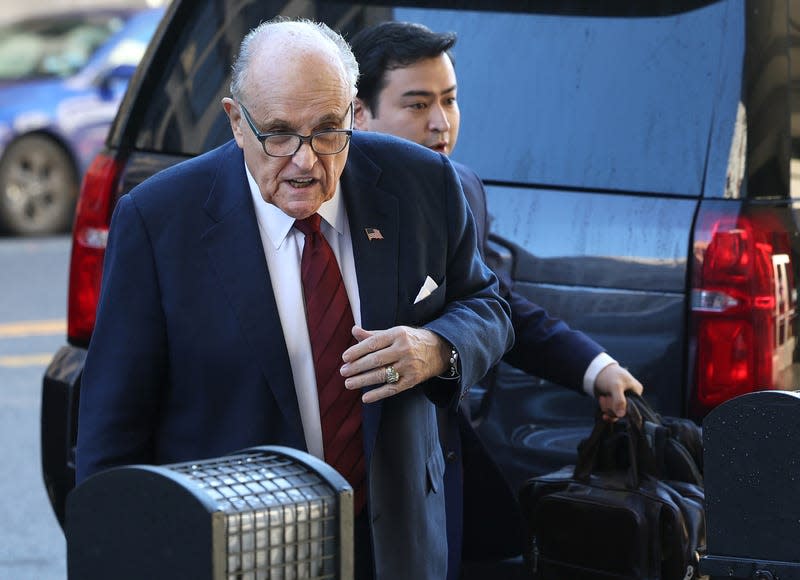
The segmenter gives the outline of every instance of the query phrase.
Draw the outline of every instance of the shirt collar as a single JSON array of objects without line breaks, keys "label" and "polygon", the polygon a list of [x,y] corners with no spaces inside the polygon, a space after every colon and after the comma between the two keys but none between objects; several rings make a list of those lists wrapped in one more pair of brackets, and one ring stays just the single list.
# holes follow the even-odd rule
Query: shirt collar
[{"label": "shirt collar", "polygon": [[[265,201],[261,195],[260,189],[245,162],[245,169],[259,225],[269,238],[275,249],[279,249],[292,229],[295,219],[289,216],[276,206]],[[341,183],[337,182],[336,189],[332,198],[322,204],[318,211],[323,220],[339,234],[344,234],[345,226],[345,210],[341,193]]]}]

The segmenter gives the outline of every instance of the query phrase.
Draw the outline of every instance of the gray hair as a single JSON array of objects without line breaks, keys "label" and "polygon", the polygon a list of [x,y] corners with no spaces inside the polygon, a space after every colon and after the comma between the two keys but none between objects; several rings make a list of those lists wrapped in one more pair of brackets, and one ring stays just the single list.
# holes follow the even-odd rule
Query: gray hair
[{"label": "gray hair", "polygon": [[240,101],[243,96],[247,73],[252,55],[257,45],[256,39],[269,34],[272,29],[290,22],[301,25],[320,35],[334,46],[343,66],[349,82],[352,96],[356,96],[359,68],[356,59],[347,41],[339,34],[324,23],[303,19],[290,20],[283,17],[279,17],[262,23],[247,34],[241,42],[239,52],[232,66],[230,89],[231,95],[235,100]]}]

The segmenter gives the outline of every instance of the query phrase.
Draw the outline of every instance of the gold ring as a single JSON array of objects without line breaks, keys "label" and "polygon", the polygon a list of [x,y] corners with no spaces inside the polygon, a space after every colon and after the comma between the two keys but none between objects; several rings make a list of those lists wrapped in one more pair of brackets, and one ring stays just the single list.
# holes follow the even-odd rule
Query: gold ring
[{"label": "gold ring", "polygon": [[395,370],[393,366],[390,365],[385,368],[385,383],[390,384],[395,383],[399,381],[400,377],[399,373]]}]

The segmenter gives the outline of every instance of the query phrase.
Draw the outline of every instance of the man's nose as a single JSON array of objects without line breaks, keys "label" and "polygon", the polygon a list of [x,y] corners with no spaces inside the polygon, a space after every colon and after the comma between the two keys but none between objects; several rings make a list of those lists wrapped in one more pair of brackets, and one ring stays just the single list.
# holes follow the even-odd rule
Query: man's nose
[{"label": "man's nose", "polygon": [[450,130],[451,126],[446,113],[442,107],[438,105],[434,105],[430,110],[431,111],[429,119],[429,126],[432,131],[439,132],[445,132]]},{"label": "man's nose", "polygon": [[312,149],[310,141],[304,141],[292,157],[292,160],[295,165],[303,169],[310,169],[316,162],[318,158],[318,154]]}]

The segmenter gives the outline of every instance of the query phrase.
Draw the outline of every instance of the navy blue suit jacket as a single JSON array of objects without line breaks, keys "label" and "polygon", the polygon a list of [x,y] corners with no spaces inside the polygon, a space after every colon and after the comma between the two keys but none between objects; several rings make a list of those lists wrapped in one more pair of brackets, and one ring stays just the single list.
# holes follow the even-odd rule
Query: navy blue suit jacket
[{"label": "navy blue suit jacket", "polygon": [[[458,561],[506,558],[522,552],[523,523],[516,499],[517,490],[512,490],[471,427],[469,415],[439,412],[445,458],[453,458],[446,463],[445,486],[447,499],[448,539],[450,564],[448,579],[458,578]],[[510,305],[516,343],[502,359],[516,368],[573,389],[582,391],[584,374],[590,362],[605,349],[583,333],[572,329],[562,320],[552,317],[547,311],[513,290],[513,283],[499,273],[501,295]],[[475,172],[463,164],[453,163],[461,181],[464,193],[474,217],[480,253],[490,265],[497,259],[488,241],[491,220],[487,208],[486,193],[481,180]],[[488,389],[494,388],[490,379],[483,382]],[[468,411],[465,405],[461,412]]]},{"label": "navy blue suit jacket", "polygon": [[[256,445],[277,444],[306,449],[292,374],[268,271],[240,149],[233,142],[156,174],[119,200],[111,225],[96,327],[90,344],[82,383],[77,452],[77,482],[104,468],[133,463],[172,463],[218,456]],[[447,158],[391,137],[355,132],[341,183],[350,224],[361,305],[362,327],[380,329],[402,324],[429,328],[453,344],[461,355],[461,381],[433,380],[378,403],[363,406],[363,428],[368,469],[368,495],[378,579],[444,578],[446,563],[442,482],[443,464],[432,403],[457,406],[470,385],[478,381],[509,347],[513,338],[505,302],[499,298],[497,279],[477,256],[474,222],[466,207],[457,176]],[[413,303],[427,275],[439,286],[425,301]],[[365,228],[379,228],[383,240],[368,240]]]},{"label": "navy blue suit jacket", "polygon": [[[572,329],[562,320],[551,316],[547,311],[514,290],[512,281],[500,276],[501,295],[510,305],[515,337],[514,346],[505,354],[503,360],[525,372],[582,392],[585,372],[592,360],[605,349],[582,332]],[[479,248],[487,263],[492,264],[495,259],[488,240],[491,220],[487,208],[486,192],[480,178],[473,170],[462,164],[454,162],[467,200],[475,220]]]}]

